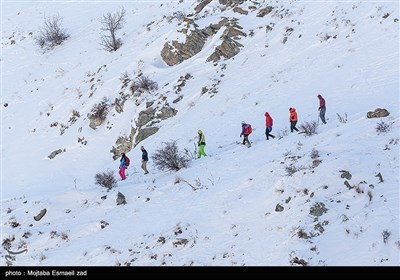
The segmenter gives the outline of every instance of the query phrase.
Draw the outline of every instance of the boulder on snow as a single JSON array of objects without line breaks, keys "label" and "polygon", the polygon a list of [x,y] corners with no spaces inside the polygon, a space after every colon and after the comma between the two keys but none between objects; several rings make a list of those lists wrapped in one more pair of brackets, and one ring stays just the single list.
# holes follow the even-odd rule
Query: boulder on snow
[{"label": "boulder on snow", "polygon": [[198,13],[202,11],[205,6],[209,4],[212,0],[202,0],[195,8],[195,12]]},{"label": "boulder on snow", "polygon": [[115,160],[120,157],[122,153],[126,153],[130,151],[132,149],[133,145],[133,138],[136,132],[136,128],[132,127],[131,128],[131,132],[129,136],[119,136],[117,140],[116,141],[116,146],[113,146],[110,152],[113,153],[113,159]]},{"label": "boulder on snow", "polygon": [[135,139],[135,142],[134,146],[136,146],[142,141],[154,134],[160,129],[157,127],[148,127],[146,128],[140,128],[137,135]]},{"label": "boulder on snow", "polygon": [[54,151],[47,157],[51,159],[52,159],[57,155],[63,152],[61,151],[63,150],[59,149]]},{"label": "boulder on snow", "polygon": [[380,118],[388,116],[390,114],[386,109],[382,108],[378,108],[373,111],[369,111],[367,114],[367,118]]},{"label": "boulder on snow", "polygon": [[149,108],[145,110],[140,112],[139,115],[138,119],[137,124],[139,127],[144,125],[148,123],[154,119],[155,117],[155,113],[156,109],[154,109],[150,107],[151,108]]},{"label": "boulder on snow", "polygon": [[168,106],[162,108],[160,113],[157,114],[157,118],[161,118],[159,119],[164,120],[172,117],[176,115],[177,114],[177,110],[172,108]]},{"label": "boulder on snow", "polygon": [[343,173],[341,174],[341,178],[344,178],[348,180],[351,180],[352,176],[350,172],[346,170],[340,170],[339,172]]},{"label": "boulder on snow", "polygon": [[233,10],[233,12],[245,15],[249,14],[248,13],[248,11],[243,9],[239,7],[235,7]]},{"label": "boulder on snow", "polygon": [[117,202],[117,206],[118,205],[124,204],[123,205],[127,203],[125,197],[122,193],[118,192],[116,202]]},{"label": "boulder on snow", "polygon": [[279,204],[277,204],[275,210],[277,212],[282,212],[284,209],[284,207]]},{"label": "boulder on snow", "polygon": [[274,7],[268,6],[265,8],[261,9],[257,15],[257,17],[263,17],[267,15],[271,12],[272,12],[273,8]]}]

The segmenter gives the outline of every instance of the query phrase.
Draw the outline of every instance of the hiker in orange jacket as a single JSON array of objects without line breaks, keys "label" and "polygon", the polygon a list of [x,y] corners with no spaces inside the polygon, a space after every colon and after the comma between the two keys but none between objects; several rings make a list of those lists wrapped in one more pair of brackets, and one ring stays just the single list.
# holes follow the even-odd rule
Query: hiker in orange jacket
[{"label": "hiker in orange jacket", "polygon": [[294,131],[292,130],[300,131],[296,128],[297,120],[298,122],[297,113],[295,109],[296,108],[289,108],[290,116],[289,118],[290,122],[290,129],[292,133]]}]

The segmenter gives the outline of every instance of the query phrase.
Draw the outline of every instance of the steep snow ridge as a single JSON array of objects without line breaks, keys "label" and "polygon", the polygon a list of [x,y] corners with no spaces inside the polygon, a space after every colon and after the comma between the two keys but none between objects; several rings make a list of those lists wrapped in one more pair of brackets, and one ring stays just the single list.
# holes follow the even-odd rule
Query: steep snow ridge
[{"label": "steep snow ridge", "polygon": [[[240,6],[250,14],[240,15],[214,1],[193,17],[200,28],[217,23],[222,17],[235,18],[248,36],[238,40],[243,46],[235,57],[215,63],[205,62],[220,40],[222,29],[207,41],[202,51],[179,65],[168,67],[159,56],[165,42],[183,38],[181,21],[173,17],[174,12],[193,13],[196,2],[125,2],[126,23],[119,34],[123,41],[122,47],[114,53],[105,52],[99,44],[100,26],[98,20],[104,13],[116,11],[122,3],[98,2],[74,3],[2,3],[2,161],[1,234],[3,243],[14,236],[10,248],[14,250],[26,243],[29,253],[18,255],[12,265],[334,265],[399,265],[399,72],[398,3],[392,2],[262,2],[254,12],[247,8],[253,4],[247,1]],[[126,181],[118,181],[118,188],[107,191],[94,184],[94,174],[107,169],[117,170],[118,162],[112,160],[110,150],[119,136],[128,135],[146,101],[159,100],[162,95],[179,114],[159,123],[160,131],[139,144],[145,146],[151,156],[162,142],[177,139],[180,148],[193,151],[198,128],[205,132],[207,157],[191,161],[189,167],[176,172],[159,172],[150,159],[148,175],[144,176],[140,167],[141,152],[137,147],[128,153],[132,163]],[[95,130],[90,128],[87,114],[105,95],[113,101],[118,95],[122,85],[119,77],[126,71],[132,79],[142,72],[158,83],[159,91],[141,97],[141,105],[135,106],[135,99],[127,100],[121,115],[113,109],[104,124]],[[327,100],[327,125],[318,125],[316,136],[306,137],[296,133],[266,141],[264,112],[268,111],[274,119],[273,135],[283,135],[288,128],[289,107],[295,107],[299,115],[299,124],[318,120],[318,92]],[[71,37],[55,49],[44,53],[34,44],[33,37],[43,22],[43,16],[55,13],[63,17],[63,25]],[[252,124],[254,131],[250,138],[253,146],[249,149],[237,143],[242,119]],[[391,115],[382,119],[366,119],[366,113],[379,107],[387,109]],[[175,87],[180,77],[188,73],[192,76],[177,95]],[[374,128],[382,120],[391,126],[390,132],[378,134]],[[274,7],[271,13],[262,18],[255,15],[268,4]],[[117,192],[125,194],[127,205],[115,206]],[[45,207],[48,211],[38,223],[31,218]],[[47,156],[56,149],[66,149],[51,160]],[[352,179],[341,178],[340,169],[352,173]],[[73,109],[81,113],[75,122],[70,121]],[[1,265],[6,265],[4,257],[7,251],[1,248]],[[347,123],[340,123],[336,114],[347,117]],[[301,169],[289,176],[289,166]],[[87,139],[87,145],[77,142],[78,137]],[[61,136],[61,124],[69,126]],[[310,158],[314,148],[320,156]],[[184,96],[180,102],[172,103],[180,95]],[[376,176],[379,172],[383,177],[383,182]],[[352,188],[343,185],[346,179]],[[204,86],[209,91],[201,94]]]}]

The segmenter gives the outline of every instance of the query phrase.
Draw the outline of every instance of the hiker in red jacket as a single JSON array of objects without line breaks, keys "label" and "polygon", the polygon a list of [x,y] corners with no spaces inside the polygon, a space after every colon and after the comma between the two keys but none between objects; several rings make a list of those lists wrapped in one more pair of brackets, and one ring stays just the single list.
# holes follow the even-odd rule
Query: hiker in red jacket
[{"label": "hiker in red jacket", "polygon": [[296,108],[289,108],[290,116],[290,128],[292,133],[293,131],[294,130],[299,131],[296,127],[297,121],[298,121],[297,117],[297,113],[295,109]]},{"label": "hiker in red jacket", "polygon": [[268,112],[265,113],[266,121],[266,130],[265,132],[266,136],[266,140],[269,140],[269,137],[275,138],[275,136],[269,133],[272,131],[273,120],[271,116],[270,116]]},{"label": "hiker in red jacket", "polygon": [[320,94],[317,96],[319,99],[319,106],[318,110],[320,111],[319,115],[323,123],[326,124],[325,115],[326,109],[325,100]]}]

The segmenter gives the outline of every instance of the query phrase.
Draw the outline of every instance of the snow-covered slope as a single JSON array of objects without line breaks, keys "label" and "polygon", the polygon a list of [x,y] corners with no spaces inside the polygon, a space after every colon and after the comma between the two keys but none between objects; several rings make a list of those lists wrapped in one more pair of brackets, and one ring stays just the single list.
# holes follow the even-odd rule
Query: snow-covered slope
[{"label": "snow-covered slope", "polygon": [[[2,1],[1,195],[1,265],[6,265],[4,248],[8,243],[13,252],[27,246],[27,253],[17,255],[13,265],[302,265],[399,265],[399,5],[395,2],[356,2],[246,1],[238,7],[250,12],[245,16],[213,0],[198,15],[193,11],[198,3],[193,1],[63,2],[18,3]],[[208,39],[200,52],[178,65],[168,66],[159,55],[165,43],[173,40],[184,41],[182,13],[193,19],[200,29],[217,23],[223,18],[236,18],[246,35],[237,40],[243,46],[235,57],[214,63],[205,61],[220,43],[223,30]],[[127,180],[108,192],[94,183],[94,175],[110,168],[117,174],[119,160],[113,161],[111,150],[118,137],[129,135],[146,103],[154,101],[159,107],[166,103],[178,111],[176,116],[156,123],[160,130],[127,153],[131,160]],[[180,149],[194,150],[198,128],[205,132],[207,157],[191,161],[189,167],[175,172],[158,171],[150,157],[148,175],[142,174],[140,145],[144,145],[151,156],[165,141],[176,140]],[[122,114],[112,108],[106,122],[95,130],[89,127],[88,113],[105,95],[112,101],[119,97],[124,72],[132,79],[142,73],[158,83],[158,91],[126,100]],[[113,13],[122,5],[126,11],[126,24],[118,33],[123,43],[122,48],[110,53],[100,46],[100,17],[107,12]],[[47,16],[59,14],[70,38],[52,50],[44,52],[35,44],[34,37]],[[327,102],[327,125],[319,125],[316,134],[309,137],[288,131],[289,107],[296,107],[300,124],[318,121],[318,94],[322,94]],[[242,120],[252,124],[251,149],[239,144]],[[274,119],[273,134],[280,137],[265,141],[265,111]],[[384,107],[391,114],[383,119],[367,118],[367,112]],[[391,126],[387,133],[377,133],[376,126],[382,121]],[[128,204],[117,206],[115,201],[118,191],[125,195]],[[258,17],[259,10],[271,5],[274,11],[263,17]],[[38,222],[32,218],[45,207],[47,214]],[[47,157],[58,148],[64,151],[51,160]],[[342,178],[342,169],[352,174],[351,179]],[[182,86],[180,77],[191,75]],[[338,114],[347,118],[347,122],[339,122]],[[79,117],[73,118],[73,111],[79,112]],[[345,187],[346,179],[352,188]]]}]

